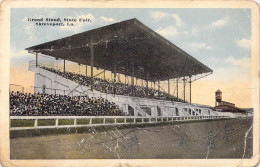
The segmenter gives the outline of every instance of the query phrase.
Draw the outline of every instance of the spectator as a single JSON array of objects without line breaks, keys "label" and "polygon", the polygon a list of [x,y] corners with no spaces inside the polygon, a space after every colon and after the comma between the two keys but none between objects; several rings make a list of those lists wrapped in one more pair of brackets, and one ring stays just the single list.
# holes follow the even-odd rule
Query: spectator
[{"label": "spectator", "polygon": [[[134,85],[136,86],[121,83],[117,83],[99,78],[94,78],[94,84],[93,88],[98,91],[109,94],[113,94],[130,96],[141,97],[146,97],[155,99],[168,100],[175,101],[184,102],[186,102],[181,99],[179,99],[176,97],[170,94],[157,90],[140,86]],[[80,85],[89,86],[91,85],[91,77],[86,76],[69,72],[62,72],[58,70],[52,69],[54,68],[40,67],[51,72],[56,73],[56,74],[80,84]]]},{"label": "spectator", "polygon": [[102,98],[89,98],[86,96],[77,96],[73,97],[61,95],[52,95],[37,93],[37,94],[14,92],[10,92],[10,115],[13,116],[72,116],[101,116],[99,115],[106,116],[123,116],[124,114],[115,103],[111,102]]}]

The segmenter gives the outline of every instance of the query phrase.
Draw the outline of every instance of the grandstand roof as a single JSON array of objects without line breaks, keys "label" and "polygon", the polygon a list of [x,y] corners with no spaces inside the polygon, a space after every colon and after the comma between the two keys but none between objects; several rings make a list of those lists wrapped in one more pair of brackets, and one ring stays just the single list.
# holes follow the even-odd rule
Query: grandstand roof
[{"label": "grandstand roof", "polygon": [[136,19],[135,18],[106,26],[91,30],[63,38],[26,48],[30,52],[36,52],[82,64],[90,65],[90,60],[91,58],[90,51],[91,37],[94,47],[94,66],[100,68],[112,71],[114,70],[114,65],[116,64],[117,73],[124,74],[151,81],[164,80],[212,72],[212,70],[163,37]]}]

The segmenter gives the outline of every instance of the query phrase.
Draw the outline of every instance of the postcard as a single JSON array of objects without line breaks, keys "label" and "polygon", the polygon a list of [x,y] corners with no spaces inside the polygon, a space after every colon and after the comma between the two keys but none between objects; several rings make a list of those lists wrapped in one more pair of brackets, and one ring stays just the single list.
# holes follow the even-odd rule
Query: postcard
[{"label": "postcard", "polygon": [[259,162],[259,6],[252,1],[104,1],[5,1],[1,2],[0,27],[1,36],[0,63],[0,103],[1,107],[0,118],[1,134],[0,151],[0,161],[3,166],[113,166],[121,167],[140,166],[256,166]]}]

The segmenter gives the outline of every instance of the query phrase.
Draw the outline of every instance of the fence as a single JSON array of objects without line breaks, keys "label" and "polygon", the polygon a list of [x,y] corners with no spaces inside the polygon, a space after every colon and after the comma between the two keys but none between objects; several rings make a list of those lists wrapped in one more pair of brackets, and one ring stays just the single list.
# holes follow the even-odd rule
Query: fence
[{"label": "fence", "polygon": [[[182,121],[190,121],[207,120],[224,119],[229,117],[221,116],[193,116],[177,117],[179,116],[173,117],[150,117],[122,116],[10,116],[11,123],[10,130],[16,130],[39,129],[63,128],[85,127],[100,126],[123,125],[146,124],[154,124],[161,123],[165,122],[166,123]],[[30,120],[31,121],[31,125],[23,126],[18,126],[13,124],[13,121],[17,121],[18,120],[26,120]],[[49,122],[52,120],[52,123]]]}]

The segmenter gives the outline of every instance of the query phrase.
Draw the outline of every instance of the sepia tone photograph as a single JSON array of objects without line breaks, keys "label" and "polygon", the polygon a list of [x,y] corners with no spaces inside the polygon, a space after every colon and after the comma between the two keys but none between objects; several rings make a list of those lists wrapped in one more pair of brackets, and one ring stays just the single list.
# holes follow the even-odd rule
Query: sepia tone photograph
[{"label": "sepia tone photograph", "polygon": [[[254,55],[253,45],[259,47],[253,40],[253,10],[249,7],[226,8],[166,7],[108,7],[104,8],[83,6],[85,7],[11,7],[9,13],[10,35],[10,44],[8,96],[8,114],[9,160],[72,160],[143,159],[159,160],[186,159],[224,159],[251,160],[259,149],[254,150],[255,136],[254,130],[255,116],[259,108],[255,107],[255,101],[260,101],[254,96],[259,90],[258,80],[259,76],[255,78],[254,69],[258,69],[254,60],[259,60],[259,55]],[[129,162],[114,166],[131,166]]]}]

